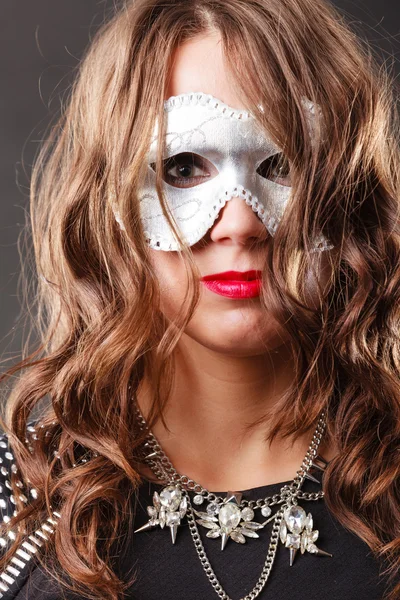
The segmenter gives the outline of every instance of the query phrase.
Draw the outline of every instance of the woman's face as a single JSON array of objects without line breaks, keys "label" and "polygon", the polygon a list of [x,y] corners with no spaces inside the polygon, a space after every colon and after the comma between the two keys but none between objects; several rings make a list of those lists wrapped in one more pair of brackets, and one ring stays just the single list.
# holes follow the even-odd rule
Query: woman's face
[{"label": "woman's face", "polygon": [[[245,298],[231,297],[217,293],[201,282],[199,303],[183,335],[211,350],[237,356],[248,356],[261,354],[279,347],[286,341],[282,330],[261,305],[259,296]],[[202,277],[228,271],[241,271],[262,270],[266,246],[270,241],[270,234],[252,208],[239,197],[234,197],[223,207],[213,225],[202,239],[190,248]],[[245,108],[236,94],[234,82],[229,81],[229,72],[225,66],[219,34],[215,33],[193,39],[178,48],[165,98],[189,92],[203,92],[211,94],[233,108]],[[151,262],[159,280],[163,313],[172,321],[181,312],[187,284],[187,278],[184,263],[176,251],[153,250],[149,248]],[[327,263],[325,252],[317,253],[321,258],[321,264]],[[324,267],[324,280],[328,277]],[[311,296],[313,286],[311,280],[310,287]]]}]

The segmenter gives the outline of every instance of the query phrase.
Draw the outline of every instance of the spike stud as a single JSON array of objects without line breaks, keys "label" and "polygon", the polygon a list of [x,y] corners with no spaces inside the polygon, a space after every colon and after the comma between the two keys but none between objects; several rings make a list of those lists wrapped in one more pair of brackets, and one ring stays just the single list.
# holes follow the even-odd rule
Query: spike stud
[{"label": "spike stud", "polygon": [[175,544],[177,534],[178,524],[176,523],[170,526],[171,538],[173,544]]},{"label": "spike stud", "polygon": [[156,524],[153,524],[149,521],[139,528],[134,531],[134,533],[136,533],[144,531],[148,531],[156,527]]},{"label": "spike stud", "polygon": [[290,547],[290,566],[292,566],[297,552],[297,549],[294,547]]},{"label": "spike stud", "polygon": [[305,478],[318,484],[320,483],[318,479],[312,475],[310,474],[312,473],[308,472],[305,474]]},{"label": "spike stud", "polygon": [[223,531],[221,535],[221,550],[223,551],[226,546],[227,542],[229,538],[229,534],[225,531]]},{"label": "spike stud", "polygon": [[328,464],[328,463],[322,456],[318,454],[314,459],[311,464],[313,468],[323,472],[325,471]]},{"label": "spike stud", "polygon": [[318,547],[316,552],[315,552],[317,556],[321,556],[332,557],[334,556],[332,554],[325,551],[319,548]]}]

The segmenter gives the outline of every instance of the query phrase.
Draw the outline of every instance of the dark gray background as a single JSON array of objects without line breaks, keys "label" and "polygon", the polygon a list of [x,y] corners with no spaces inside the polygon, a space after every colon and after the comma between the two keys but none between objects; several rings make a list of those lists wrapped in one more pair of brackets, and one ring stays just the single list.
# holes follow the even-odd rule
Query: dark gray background
[{"label": "dark gray background", "polygon": [[[49,118],[59,109],[59,98],[65,96],[82,52],[93,34],[112,8],[113,2],[105,0],[0,0],[0,79],[1,83],[0,106],[0,175],[1,203],[0,226],[0,340],[1,372],[19,357],[23,336],[23,314],[21,310],[22,289],[18,283],[21,269],[18,246],[18,240],[28,208],[30,167]],[[343,10],[357,32],[368,40],[383,61],[394,62],[395,73],[399,73],[400,46],[400,0],[337,0],[333,3]]]}]

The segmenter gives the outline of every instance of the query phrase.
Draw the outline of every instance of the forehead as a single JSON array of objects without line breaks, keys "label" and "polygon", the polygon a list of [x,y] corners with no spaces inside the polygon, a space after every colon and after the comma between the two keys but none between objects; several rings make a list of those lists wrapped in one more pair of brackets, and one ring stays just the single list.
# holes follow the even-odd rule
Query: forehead
[{"label": "forehead", "polygon": [[222,100],[229,105],[236,108],[243,108],[246,104],[241,98],[238,92],[238,87],[227,64],[219,31],[213,29],[205,34],[200,34],[178,46],[171,57],[171,66],[169,70],[167,84],[164,97],[169,98],[193,91],[198,92],[204,92]]}]

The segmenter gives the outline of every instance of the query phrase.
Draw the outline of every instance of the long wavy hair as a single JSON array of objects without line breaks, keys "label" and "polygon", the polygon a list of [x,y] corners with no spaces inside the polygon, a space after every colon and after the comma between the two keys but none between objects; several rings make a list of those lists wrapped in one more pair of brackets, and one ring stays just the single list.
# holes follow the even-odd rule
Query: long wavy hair
[{"label": "long wavy hair", "polygon": [[[152,386],[152,405],[148,420],[150,428],[161,418],[172,387],[174,347],[197,306],[199,295],[196,266],[190,248],[181,243],[180,253],[187,269],[187,295],[179,317],[173,324],[161,313],[159,290],[141,225],[137,194],[156,118],[165,127],[163,104],[174,50],[187,40],[214,29],[220,32],[228,66],[248,108],[290,160],[293,194],[274,237],[266,247],[261,303],[288,333],[297,373],[288,392],[275,405],[268,437],[302,435],[315,425],[323,408],[327,409],[327,436],[339,449],[325,473],[323,487],[328,508],[344,526],[357,534],[394,575],[400,569],[400,219],[398,91],[389,70],[381,66],[372,49],[349,26],[342,15],[322,0],[127,0],[98,31],[79,66],[69,96],[36,157],[31,180],[31,219],[26,231],[35,261],[29,282],[37,300],[29,306],[33,331],[40,341],[24,351],[19,362],[4,372],[0,380],[8,392],[1,422],[12,447],[23,484],[37,489],[37,497],[22,503],[14,475],[11,480],[18,512],[5,527],[17,528],[17,537],[0,561],[2,570],[23,538],[56,509],[60,515],[55,532],[39,555],[42,564],[73,590],[94,599],[117,600],[131,582],[120,581],[112,565],[111,552],[132,524],[131,497],[142,481],[138,456],[143,437],[134,414],[136,396],[145,376]],[[322,232],[336,248],[328,256],[332,272],[329,292],[312,309],[305,300],[304,278],[314,259],[313,242],[316,232]],[[311,144],[301,100],[305,97],[319,106],[324,130],[317,143]],[[26,428],[35,412],[41,414],[33,453],[26,445]],[[121,230],[113,214],[112,196],[126,228]],[[400,588],[398,583],[389,597],[398,598]],[[78,454],[90,457],[75,466]],[[162,199],[162,185],[158,174],[158,193]],[[161,167],[161,145],[156,162]]]}]

